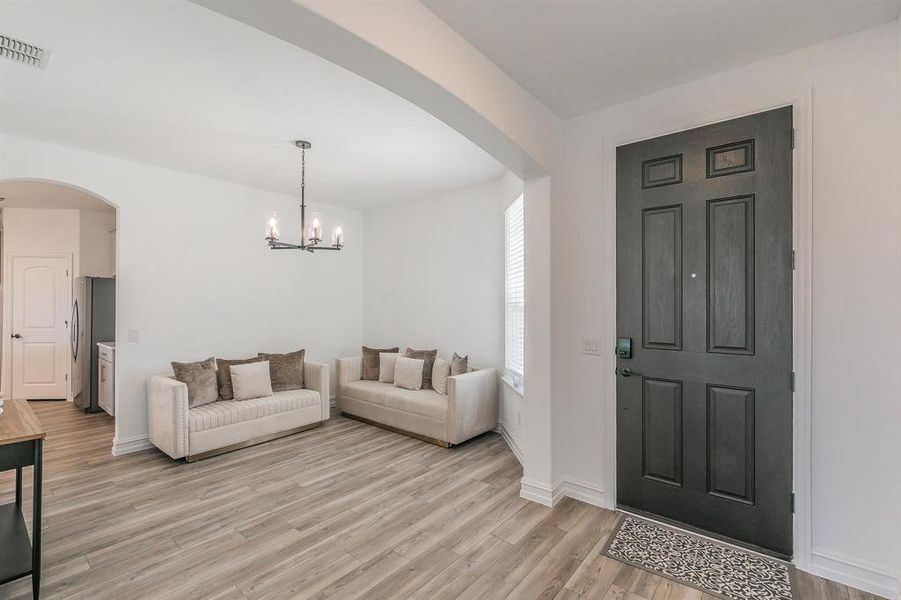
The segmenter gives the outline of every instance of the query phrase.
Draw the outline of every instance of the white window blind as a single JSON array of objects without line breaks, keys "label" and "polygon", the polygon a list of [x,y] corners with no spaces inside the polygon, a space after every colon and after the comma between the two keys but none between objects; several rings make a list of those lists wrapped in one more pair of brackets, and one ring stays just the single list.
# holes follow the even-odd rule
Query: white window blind
[{"label": "white window blind", "polygon": [[524,373],[524,207],[523,196],[521,195],[505,210],[505,368],[522,377]]}]

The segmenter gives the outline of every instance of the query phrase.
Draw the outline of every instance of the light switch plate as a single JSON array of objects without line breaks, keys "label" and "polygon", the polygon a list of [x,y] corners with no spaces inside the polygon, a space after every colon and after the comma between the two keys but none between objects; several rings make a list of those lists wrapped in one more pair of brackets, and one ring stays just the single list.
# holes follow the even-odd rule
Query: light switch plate
[{"label": "light switch plate", "polygon": [[588,355],[600,355],[600,340],[596,338],[582,338],[582,353]]},{"label": "light switch plate", "polygon": [[129,342],[138,342],[139,340],[139,331],[136,329],[129,329],[128,332],[128,336]]}]

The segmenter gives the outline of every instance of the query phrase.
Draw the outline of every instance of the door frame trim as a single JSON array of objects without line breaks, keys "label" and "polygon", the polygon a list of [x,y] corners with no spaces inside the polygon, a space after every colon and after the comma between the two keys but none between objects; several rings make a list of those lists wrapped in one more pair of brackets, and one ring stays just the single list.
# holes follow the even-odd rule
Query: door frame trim
[{"label": "door frame trim", "polygon": [[[777,93],[764,93],[746,103],[722,105],[708,110],[671,116],[657,123],[643,124],[613,136],[604,136],[601,141],[603,148],[601,202],[603,213],[601,228],[605,250],[600,271],[606,293],[605,305],[611,308],[603,318],[606,330],[605,339],[612,341],[616,335],[616,147],[788,106],[792,107],[795,142],[792,158],[793,247],[795,251],[795,269],[793,273],[792,323],[793,345],[792,355],[795,384],[793,399],[793,486],[795,497],[795,512],[793,518],[793,563],[802,570],[809,570],[811,562],[811,474],[812,382],[811,359],[812,337],[811,323],[812,275],[811,269],[812,229],[812,86],[804,86]],[[612,509],[616,504],[616,416],[616,359],[614,353],[605,353],[602,370],[603,410],[605,417],[606,449],[605,476],[609,489],[607,501]]]},{"label": "door frame trim", "polygon": [[[63,258],[68,260],[67,268],[69,273],[68,303],[71,308],[74,291],[74,252],[12,252],[4,255],[3,262],[2,317],[2,366],[2,384],[0,388],[7,398],[12,398],[12,371],[11,326],[13,287],[12,274],[13,262],[15,258]],[[72,392],[72,369],[71,350],[67,343],[66,388],[66,401],[73,401]]]}]

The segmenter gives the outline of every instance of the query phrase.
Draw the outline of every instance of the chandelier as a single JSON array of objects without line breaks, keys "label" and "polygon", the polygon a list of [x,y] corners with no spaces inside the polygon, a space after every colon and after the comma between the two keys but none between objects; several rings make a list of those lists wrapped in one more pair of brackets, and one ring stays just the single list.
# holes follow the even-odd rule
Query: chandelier
[{"label": "chandelier", "polygon": [[332,236],[332,245],[321,245],[323,228],[320,216],[314,213],[311,216],[311,224],[309,230],[306,229],[305,216],[305,151],[311,147],[310,141],[299,140],[294,143],[301,151],[301,221],[300,225],[301,239],[300,244],[294,244],[280,241],[279,226],[276,212],[267,221],[265,238],[270,248],[274,250],[304,250],[312,253],[319,250],[341,250],[344,244],[344,237],[342,228],[340,224],[336,224]]}]

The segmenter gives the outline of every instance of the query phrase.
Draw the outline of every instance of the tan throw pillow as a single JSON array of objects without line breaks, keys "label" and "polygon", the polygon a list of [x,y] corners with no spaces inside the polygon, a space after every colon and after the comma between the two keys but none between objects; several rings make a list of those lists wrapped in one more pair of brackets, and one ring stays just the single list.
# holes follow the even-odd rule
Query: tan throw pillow
[{"label": "tan throw pillow", "polygon": [[305,349],[294,352],[281,354],[265,353],[259,353],[258,357],[269,362],[271,383],[273,392],[302,389],[304,385],[304,365]]},{"label": "tan throw pillow", "polygon": [[398,353],[391,353],[383,352],[379,354],[379,369],[380,369],[378,381],[385,383],[393,383],[396,360],[399,355]]},{"label": "tan throw pillow", "polygon": [[362,374],[361,379],[377,381],[379,378],[379,354],[383,352],[388,353],[399,353],[399,347],[381,349],[362,346]]},{"label": "tan throw pillow", "polygon": [[432,368],[437,355],[437,350],[415,350],[407,348],[404,354],[405,357],[424,360],[425,362],[422,375],[422,389],[432,389],[431,378]]},{"label": "tan throw pillow", "polygon": [[398,356],[395,363],[394,386],[410,390],[417,390],[421,389],[422,381],[422,375],[425,363],[425,360]]},{"label": "tan throw pillow", "polygon": [[468,355],[464,356],[460,356],[455,352],[451,361],[451,376],[459,375],[468,372]]},{"label": "tan throw pillow", "polygon": [[172,362],[171,364],[176,380],[187,385],[189,408],[211,403],[217,400],[219,396],[217,383],[216,359],[212,357],[201,362],[189,363]]},{"label": "tan throw pillow", "polygon": [[434,390],[439,393],[445,395],[447,394],[447,379],[450,374],[450,363],[444,359],[437,358],[434,363],[432,371],[432,376],[431,383]]},{"label": "tan throw pillow", "polygon": [[234,398],[230,369],[231,366],[249,363],[261,362],[265,359],[259,357],[244,359],[216,359],[217,367],[219,394],[220,399],[225,400],[230,400]]},{"label": "tan throw pillow", "polygon": [[234,398],[236,400],[245,400],[262,397],[271,396],[273,392],[270,377],[270,365],[268,361],[239,364],[230,367]]}]

